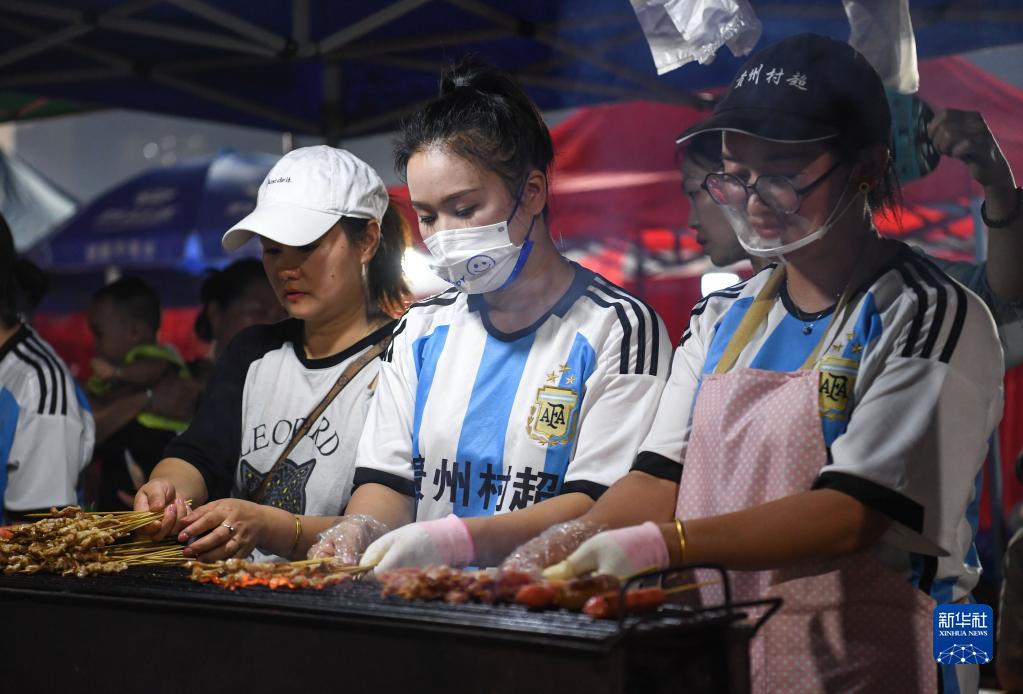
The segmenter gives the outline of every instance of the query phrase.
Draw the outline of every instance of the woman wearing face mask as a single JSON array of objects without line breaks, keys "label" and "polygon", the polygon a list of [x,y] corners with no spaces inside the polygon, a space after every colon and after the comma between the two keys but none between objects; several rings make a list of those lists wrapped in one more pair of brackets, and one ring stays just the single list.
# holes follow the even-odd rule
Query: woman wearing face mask
[{"label": "woman wearing face mask", "polygon": [[[332,525],[347,505],[354,468],[354,452],[377,376],[380,360],[408,293],[400,266],[407,243],[407,224],[389,201],[386,188],[374,170],[347,151],[319,146],[294,150],[283,157],[268,174],[259,191],[256,209],[224,235],[223,244],[232,251],[256,235],[263,247],[263,267],[278,298],[291,318],[275,324],[251,326],[238,333],[222,352],[190,428],[167,447],[164,457],[135,497],[135,510],[166,510],[163,520],[148,530],[157,538],[172,535],[189,544],[184,553],[206,560],[248,556],[253,551],[288,557],[303,557],[317,533]],[[185,506],[188,499],[197,507],[193,512]]]},{"label": "woman wearing face mask", "polygon": [[405,122],[397,147],[396,166],[405,173],[422,236],[434,259],[436,272],[454,285],[449,291],[412,306],[395,330],[395,338],[382,367],[378,389],[359,449],[354,493],[346,517],[312,552],[352,561],[382,528],[398,528],[370,546],[361,560],[382,570],[407,565],[493,565],[521,542],[554,523],[583,514],[600,494],[627,471],[627,462],[612,452],[634,450],[648,428],[667,373],[668,344],[662,321],[649,307],[603,278],[565,259],[553,245],[547,223],[548,172],[554,155],[549,133],[533,103],[505,74],[468,61],[443,74],[440,95]]},{"label": "woman wearing face mask", "polygon": [[[786,603],[766,624],[751,647],[755,691],[934,691],[937,678],[932,643],[932,610],[936,602],[965,601],[978,576],[970,515],[988,437],[1001,412],[1001,354],[991,316],[981,301],[900,242],[880,239],[871,223],[871,208],[890,201],[889,114],[881,81],[863,57],[843,42],[802,34],[766,48],[747,61],[711,118],[683,136],[722,131],[724,172],[708,174],[704,185],[731,221],[746,251],[781,261],[743,283],[709,296],[694,309],[652,427],[630,474],[609,490],[579,524],[618,528],[594,536],[544,574],[564,578],[593,570],[622,576],[670,564],[714,562],[728,567],[736,600],[781,596]],[[947,666],[941,676],[970,689],[966,669]],[[705,603],[720,600],[719,586],[701,588]]]}]

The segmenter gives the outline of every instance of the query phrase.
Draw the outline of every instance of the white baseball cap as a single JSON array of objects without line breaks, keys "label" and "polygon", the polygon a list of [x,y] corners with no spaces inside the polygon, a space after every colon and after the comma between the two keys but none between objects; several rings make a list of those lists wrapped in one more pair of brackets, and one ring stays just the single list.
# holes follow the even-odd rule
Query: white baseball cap
[{"label": "white baseball cap", "polygon": [[323,145],[295,149],[283,156],[270,171],[258,190],[256,208],[224,234],[221,245],[228,251],[236,250],[256,234],[288,246],[305,246],[320,238],[343,216],[381,221],[389,203],[387,189],[378,174],[367,164],[348,151]]}]

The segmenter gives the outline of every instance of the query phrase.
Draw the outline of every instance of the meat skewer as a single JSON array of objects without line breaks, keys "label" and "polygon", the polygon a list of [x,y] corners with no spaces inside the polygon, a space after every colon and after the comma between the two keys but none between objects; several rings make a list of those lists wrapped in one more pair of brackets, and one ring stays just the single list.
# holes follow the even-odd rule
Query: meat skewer
[{"label": "meat skewer", "polygon": [[578,612],[591,597],[618,590],[619,582],[616,577],[605,575],[595,576],[567,581],[547,581],[534,583],[522,587],[516,594],[515,601],[532,609],[549,609],[558,607]]},{"label": "meat skewer", "polygon": [[353,580],[355,576],[368,571],[370,567],[336,567],[328,558],[293,562],[251,562],[239,559],[231,559],[210,563],[192,561],[185,565],[191,571],[190,579],[202,583],[210,583],[233,590],[255,586],[265,586],[271,589],[284,588],[308,588],[319,589]]},{"label": "meat skewer", "polygon": [[[631,614],[638,614],[655,610],[666,602],[668,596],[710,585],[719,584],[721,580],[715,580],[686,584],[666,589],[657,586],[630,590],[625,593],[625,612]],[[593,596],[588,599],[582,609],[584,613],[596,619],[609,619],[618,617],[621,597],[620,591],[615,590]]]},{"label": "meat skewer", "polygon": [[138,512],[115,513],[85,512],[75,505],[58,510],[54,507],[48,514],[32,514],[42,519],[31,523],[14,525],[0,529],[0,566],[5,574],[30,574],[43,571],[81,577],[122,571],[132,565],[179,564],[186,561],[180,546],[172,543],[135,542],[123,544],[115,544],[133,531],[161,517],[162,513]]}]

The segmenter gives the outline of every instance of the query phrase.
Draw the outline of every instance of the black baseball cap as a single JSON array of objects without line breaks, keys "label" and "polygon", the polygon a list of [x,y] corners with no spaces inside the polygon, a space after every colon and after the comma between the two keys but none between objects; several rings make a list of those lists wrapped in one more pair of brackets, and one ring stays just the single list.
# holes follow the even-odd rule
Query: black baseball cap
[{"label": "black baseball cap", "polygon": [[889,144],[891,136],[891,115],[882,80],[864,56],[847,43],[819,35],[806,33],[789,37],[754,54],[739,70],[724,98],[717,105],[712,116],[681,134],[675,141],[679,144],[699,134],[710,131],[735,131],[778,142],[795,143],[818,141],[842,136],[858,146],[880,143]]}]

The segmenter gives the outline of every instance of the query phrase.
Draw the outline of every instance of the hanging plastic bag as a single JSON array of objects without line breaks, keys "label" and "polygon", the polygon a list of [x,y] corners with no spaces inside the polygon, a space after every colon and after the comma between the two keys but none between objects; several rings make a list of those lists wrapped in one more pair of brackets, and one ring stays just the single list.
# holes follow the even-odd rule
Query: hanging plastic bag
[{"label": "hanging plastic bag", "polygon": [[761,32],[761,24],[747,0],[630,0],[648,42],[658,74],[663,74],[695,60],[703,64],[710,64],[721,45],[727,45],[735,57],[746,56],[758,42]]},{"label": "hanging plastic bag", "polygon": [[886,87],[903,94],[917,93],[919,86],[919,77],[915,39],[911,21],[908,0],[842,0],[851,29],[849,43],[866,57],[881,77]]}]

